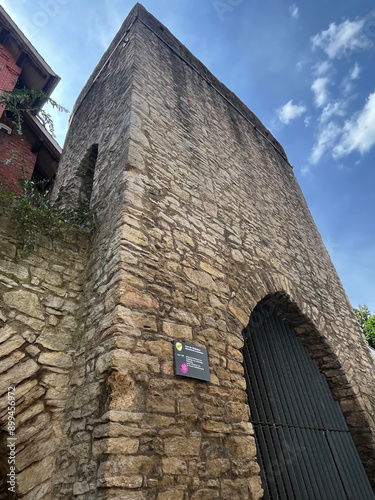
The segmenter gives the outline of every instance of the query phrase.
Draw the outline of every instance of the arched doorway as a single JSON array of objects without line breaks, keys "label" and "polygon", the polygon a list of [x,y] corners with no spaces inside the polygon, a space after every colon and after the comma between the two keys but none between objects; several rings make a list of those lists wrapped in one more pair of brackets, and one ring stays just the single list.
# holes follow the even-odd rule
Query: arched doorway
[{"label": "arched doorway", "polygon": [[258,305],[251,314],[249,324],[244,331],[244,364],[248,398],[257,446],[257,456],[260,467],[265,499],[306,500],[314,499],[319,500],[374,500],[375,496],[369,482],[338,403],[334,400],[325,379],[292,328],[267,306]]}]

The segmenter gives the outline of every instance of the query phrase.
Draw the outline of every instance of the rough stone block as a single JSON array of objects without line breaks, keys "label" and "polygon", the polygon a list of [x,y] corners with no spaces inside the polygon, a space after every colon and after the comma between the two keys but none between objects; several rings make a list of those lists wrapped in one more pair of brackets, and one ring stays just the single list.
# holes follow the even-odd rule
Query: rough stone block
[{"label": "rough stone block", "polygon": [[46,331],[41,334],[38,338],[36,343],[41,345],[46,348],[55,351],[60,351],[65,352],[72,347],[72,342],[71,333],[67,332],[60,328],[59,331]]},{"label": "rough stone block", "polygon": [[190,326],[173,323],[167,321],[163,321],[163,332],[171,338],[186,341],[188,342],[192,340],[192,327]]},{"label": "rough stone block", "polygon": [[28,378],[32,377],[34,375],[38,372],[40,368],[37,363],[30,359],[20,362],[1,376],[1,381],[0,394],[4,394],[8,389],[9,386],[17,386],[21,382]]},{"label": "rough stone block", "polygon": [[4,293],[3,298],[6,305],[10,308],[25,314],[34,318],[42,320],[44,317],[40,304],[38,296],[34,293],[24,290],[17,290]]},{"label": "rough stone block", "polygon": [[163,458],[162,462],[163,472],[165,474],[176,475],[187,474],[188,472],[188,467],[186,461],[177,459],[175,458]]},{"label": "rough stone block", "polygon": [[90,488],[88,483],[86,482],[88,481],[83,481],[81,482],[75,482],[73,485],[73,495],[78,495],[76,496],[82,495],[88,492],[89,492]]},{"label": "rough stone block", "polygon": [[36,486],[51,478],[55,467],[55,460],[53,456],[47,456],[42,460],[32,465],[17,475],[17,482],[19,494],[23,495],[29,491]]},{"label": "rough stone block", "polygon": [[232,436],[226,439],[226,443],[227,449],[230,457],[237,458],[254,458],[256,455],[256,451],[255,438],[248,436]]},{"label": "rough stone block", "polygon": [[38,360],[40,364],[54,367],[70,369],[73,365],[71,356],[62,352],[56,352],[44,353],[43,351],[40,355]]},{"label": "rough stone block", "polygon": [[166,455],[170,457],[199,456],[200,452],[201,440],[202,439],[193,437],[188,438],[180,437],[174,437],[176,438],[166,439],[164,447]]},{"label": "rough stone block", "polygon": [[122,454],[127,455],[134,454],[138,451],[139,447],[139,440],[122,437],[112,438],[97,440],[93,441],[93,455],[96,456],[104,454]]},{"label": "rough stone block", "polygon": [[158,500],[183,500],[184,498],[184,493],[183,491],[169,490],[171,491],[166,491],[158,494],[157,499]]}]

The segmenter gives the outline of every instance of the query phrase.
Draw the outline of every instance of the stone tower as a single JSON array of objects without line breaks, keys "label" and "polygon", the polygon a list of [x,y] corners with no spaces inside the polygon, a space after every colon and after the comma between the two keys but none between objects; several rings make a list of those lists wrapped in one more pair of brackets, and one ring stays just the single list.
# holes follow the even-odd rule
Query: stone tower
[{"label": "stone tower", "polygon": [[[43,414],[53,415],[54,441],[22,474],[38,471],[38,465],[48,456],[48,473],[41,475],[39,484],[24,480],[21,498],[158,500],[257,499],[263,496],[254,433],[249,417],[242,353],[243,332],[256,305],[266,303],[292,327],[327,380],[333,396],[339,403],[369,478],[375,484],[374,465],[375,429],[375,363],[334,268],[313,221],[283,148],[245,105],[219,81],[140,4],[136,4],[80,94],[74,109],[54,189],[54,201],[68,209],[87,203],[96,212],[97,228],[92,240],[78,252],[75,245],[69,247],[72,269],[64,272],[70,303],[56,292],[39,292],[39,322],[52,313],[75,318],[65,322],[64,343],[45,336],[33,358],[30,376],[36,378],[49,368],[50,397],[43,396]],[[210,371],[210,383],[173,375],[173,340],[207,348]],[[64,246],[56,253],[44,249],[44,259],[63,260]],[[16,295],[7,298],[7,306],[12,310],[15,306]],[[70,379],[57,390],[55,377]],[[38,443],[29,444],[29,456],[38,452]],[[63,335],[56,325],[55,336]]]}]

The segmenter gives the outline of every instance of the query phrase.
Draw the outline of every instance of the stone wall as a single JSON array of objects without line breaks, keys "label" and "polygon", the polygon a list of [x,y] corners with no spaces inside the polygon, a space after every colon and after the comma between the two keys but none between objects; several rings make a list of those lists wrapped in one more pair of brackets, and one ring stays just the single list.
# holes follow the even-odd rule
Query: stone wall
[{"label": "stone wall", "polygon": [[[71,371],[77,351],[75,347],[78,333],[77,322],[80,310],[84,266],[87,242],[79,237],[72,237],[70,242],[55,240],[40,236],[34,253],[20,260],[18,244],[14,231],[14,222],[4,212],[0,220],[0,402],[1,439],[0,466],[1,472],[0,499],[19,498],[30,499],[53,498],[51,485],[55,483],[56,465],[60,448],[67,432],[65,410]],[[16,410],[15,430],[16,441],[8,441],[8,390],[9,386],[15,386]],[[19,495],[13,497],[6,482],[10,467],[8,463],[10,443],[16,443],[16,481]]]},{"label": "stone wall", "polygon": [[[39,402],[53,421],[38,432],[54,432],[50,453],[40,452],[36,442],[24,448],[40,464],[48,464],[51,478],[42,477],[33,491],[20,484],[28,498],[160,500],[260,499],[262,495],[253,429],[249,417],[242,362],[243,331],[256,304],[265,299],[294,327],[321,368],[343,410],[368,473],[373,479],[375,394],[373,381],[375,364],[282,148],[255,116],[167,31],[138,4],[132,11],[77,100],[57,177],[53,199],[63,207],[75,208],[86,197],[83,166],[95,167],[90,205],[97,214],[98,227],[86,257],[77,250],[71,254],[44,248],[42,239],[40,249],[46,260],[26,260],[19,275],[6,274],[12,295],[4,295],[7,325],[16,324],[19,343],[31,310],[18,310],[25,292],[37,311],[33,335],[43,334],[31,361],[37,386],[46,391],[37,375],[52,372],[50,398],[41,393]],[[173,339],[187,340],[208,349],[211,378],[210,383],[173,376]],[[65,316],[73,339],[71,351],[48,333],[52,327],[59,333],[59,324],[50,324],[49,313],[63,324]],[[48,406],[50,401],[65,401],[65,408]],[[67,290],[67,297],[51,291],[50,286]],[[48,283],[49,273],[65,282]],[[29,345],[26,340],[19,348],[24,356]],[[46,460],[45,455],[56,459],[56,467]],[[5,261],[14,258],[10,245]],[[24,474],[28,481],[35,481],[34,474]],[[35,276],[34,268],[49,270]]]}]

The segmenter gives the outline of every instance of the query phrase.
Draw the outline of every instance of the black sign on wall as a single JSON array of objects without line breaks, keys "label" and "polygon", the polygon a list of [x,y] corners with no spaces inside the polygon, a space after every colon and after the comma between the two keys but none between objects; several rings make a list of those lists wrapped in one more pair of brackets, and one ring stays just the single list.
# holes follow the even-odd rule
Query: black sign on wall
[{"label": "black sign on wall", "polygon": [[197,379],[206,381],[210,381],[210,377],[207,352],[208,351],[204,348],[180,341],[176,340],[174,342],[174,371],[175,375]]}]

